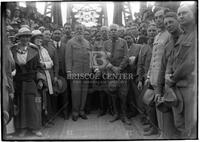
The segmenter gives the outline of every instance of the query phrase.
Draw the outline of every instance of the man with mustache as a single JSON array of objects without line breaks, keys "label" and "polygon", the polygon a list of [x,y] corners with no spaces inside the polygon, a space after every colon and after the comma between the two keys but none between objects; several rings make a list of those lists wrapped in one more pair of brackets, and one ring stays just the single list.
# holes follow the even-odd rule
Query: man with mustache
[{"label": "man with mustache", "polygon": [[71,78],[74,74],[76,77],[81,74],[86,74],[90,72],[89,51],[90,46],[88,41],[84,39],[83,33],[84,34],[83,26],[79,24],[75,26],[75,36],[71,39],[68,42],[66,46],[65,53],[65,66],[66,72],[68,76],[71,80],[70,84],[71,88],[72,104],[72,119],[73,121],[77,121],[79,117],[79,116],[83,119],[88,119],[86,115],[84,110],[87,96],[88,86],[88,81],[86,78],[80,79],[82,78],[76,78],[78,79]]}]

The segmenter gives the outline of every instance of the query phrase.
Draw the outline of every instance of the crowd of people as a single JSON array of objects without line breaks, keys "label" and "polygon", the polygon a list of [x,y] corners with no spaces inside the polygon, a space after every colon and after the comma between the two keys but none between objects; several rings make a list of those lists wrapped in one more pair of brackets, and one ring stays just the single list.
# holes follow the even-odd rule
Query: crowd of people
[{"label": "crowd of people", "polygon": [[[98,118],[108,113],[113,117],[110,123],[120,120],[127,125],[131,125],[131,118],[139,114],[142,125],[144,125],[144,135],[148,136],[156,134],[160,134],[160,139],[189,139],[197,137],[197,28],[194,7],[189,5],[182,5],[177,9],[177,13],[165,8],[160,8],[154,12],[154,22],[149,23],[145,21],[138,23],[131,20],[127,26],[120,26],[113,24],[99,28],[94,27],[87,29],[81,24],[75,25],[75,29],[71,29],[72,25],[67,23],[61,28],[51,29],[45,26],[31,28],[30,24],[24,23],[20,24],[20,11],[16,12],[12,20],[6,14],[6,26],[5,40],[3,46],[3,108],[4,136],[15,133],[24,138],[28,130],[37,136],[42,137],[43,135],[40,129],[48,124],[54,124],[55,117],[59,116],[67,120],[71,117],[73,121],[78,121],[79,118],[86,120],[89,114],[94,110],[98,110]],[[14,20],[18,24],[9,24]]]}]

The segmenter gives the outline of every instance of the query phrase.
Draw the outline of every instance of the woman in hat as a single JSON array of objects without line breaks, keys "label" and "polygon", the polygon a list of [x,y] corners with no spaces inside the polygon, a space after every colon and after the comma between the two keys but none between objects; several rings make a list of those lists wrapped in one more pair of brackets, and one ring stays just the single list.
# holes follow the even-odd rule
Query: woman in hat
[{"label": "woman in hat", "polygon": [[39,78],[41,79],[41,86],[39,89],[39,93],[41,94],[42,98],[42,109],[44,113],[41,114],[44,114],[44,118],[42,122],[44,123],[53,115],[51,103],[50,105],[50,95],[52,95],[54,94],[52,84],[52,74],[50,73],[53,66],[53,62],[50,56],[49,55],[48,51],[42,46],[43,39],[43,35],[40,30],[33,30],[32,33],[31,42],[37,46],[39,52],[40,58],[40,63],[42,67],[42,70],[40,70],[40,73],[38,77]]},{"label": "woman in hat", "polygon": [[13,79],[14,79],[15,91],[15,96],[14,101],[17,106],[18,106],[19,110],[19,111],[15,118],[15,125],[16,129],[20,130],[20,137],[23,137],[26,133],[28,129],[32,131],[35,135],[40,136],[42,136],[42,133],[40,132],[41,124],[41,98],[37,91],[37,84],[40,85],[38,81],[37,75],[40,68],[39,58],[39,54],[36,46],[30,43],[29,41],[32,34],[28,28],[22,27],[24,28],[21,28],[16,36],[19,40],[19,42],[13,46],[12,45],[11,49],[15,63],[16,70],[16,74]]}]

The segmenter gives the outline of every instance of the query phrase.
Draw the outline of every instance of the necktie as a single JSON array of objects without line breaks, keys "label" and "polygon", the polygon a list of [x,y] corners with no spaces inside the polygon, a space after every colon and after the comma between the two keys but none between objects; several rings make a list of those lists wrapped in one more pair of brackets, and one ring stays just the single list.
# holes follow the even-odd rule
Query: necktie
[{"label": "necktie", "polygon": [[59,42],[57,42],[57,50],[59,47]]},{"label": "necktie", "polygon": [[112,40],[112,44],[111,57],[115,56],[114,55],[114,53],[116,41],[115,39]]}]

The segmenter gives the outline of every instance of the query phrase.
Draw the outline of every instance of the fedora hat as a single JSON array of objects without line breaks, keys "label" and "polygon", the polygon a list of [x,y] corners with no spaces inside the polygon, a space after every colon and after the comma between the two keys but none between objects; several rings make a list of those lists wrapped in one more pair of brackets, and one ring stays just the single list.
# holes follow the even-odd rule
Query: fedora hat
[{"label": "fedora hat", "polygon": [[32,35],[30,30],[26,27],[22,27],[22,29],[21,27],[16,35],[16,38],[19,38],[21,36],[30,36],[31,38]]},{"label": "fedora hat", "polygon": [[65,79],[66,78],[64,78],[60,76],[58,76],[58,80],[54,83],[53,84],[53,88],[54,92],[60,94],[58,93],[63,93],[67,88],[67,83]]},{"label": "fedora hat", "polygon": [[156,106],[157,106],[158,109],[162,112],[167,112],[171,109],[169,108],[176,107],[178,104],[178,99],[176,94],[172,88],[166,87],[165,90],[165,92],[163,96],[163,100],[162,102],[158,102]]},{"label": "fedora hat", "polygon": [[153,103],[155,95],[154,92],[155,91],[151,89],[147,89],[144,94],[142,99],[144,103],[144,104],[149,105]]}]

